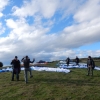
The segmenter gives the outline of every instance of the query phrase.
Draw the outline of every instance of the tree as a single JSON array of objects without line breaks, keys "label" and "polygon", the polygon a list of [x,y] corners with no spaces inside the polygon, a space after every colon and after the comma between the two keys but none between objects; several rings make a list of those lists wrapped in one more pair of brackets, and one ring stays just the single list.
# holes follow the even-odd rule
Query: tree
[{"label": "tree", "polygon": [[0,67],[3,67],[3,63],[1,61],[0,63]]}]

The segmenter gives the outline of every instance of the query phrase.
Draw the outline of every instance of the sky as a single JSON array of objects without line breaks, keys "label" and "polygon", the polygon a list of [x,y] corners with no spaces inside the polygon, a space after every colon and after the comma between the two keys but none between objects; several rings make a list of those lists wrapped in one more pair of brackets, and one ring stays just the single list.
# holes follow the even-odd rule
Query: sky
[{"label": "sky", "polygon": [[43,60],[48,61],[59,60],[63,60],[69,57],[73,59],[77,56],[80,58],[88,57],[89,55],[93,57],[99,57],[100,55],[100,0],[0,0],[0,61],[4,63],[5,64],[10,64],[11,60],[17,55],[20,61],[24,56],[28,55],[32,61],[34,57],[36,61]]}]

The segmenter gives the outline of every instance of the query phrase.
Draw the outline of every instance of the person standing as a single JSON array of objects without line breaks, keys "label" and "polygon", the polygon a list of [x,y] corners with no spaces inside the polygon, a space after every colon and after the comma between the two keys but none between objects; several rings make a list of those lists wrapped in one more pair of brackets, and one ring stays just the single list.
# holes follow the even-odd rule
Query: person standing
[{"label": "person standing", "polygon": [[20,61],[19,61],[17,56],[15,56],[15,57],[11,62],[11,64],[13,68],[12,75],[12,79],[10,80],[14,81],[14,74],[16,74],[16,78],[18,82],[19,81],[19,77],[20,69]]},{"label": "person standing", "polygon": [[68,67],[69,65],[70,60],[69,56],[66,60],[66,63]]},{"label": "person standing", "polygon": [[76,65],[80,66],[79,65],[79,59],[76,55],[75,63],[76,61]]},{"label": "person standing", "polygon": [[28,81],[28,70],[30,73],[30,78],[33,77],[32,74],[30,66],[30,63],[32,63],[36,60],[34,58],[33,61],[30,61],[29,57],[28,56],[24,56],[26,57],[22,58],[21,62],[22,61],[24,65],[24,76],[26,84]]},{"label": "person standing", "polygon": [[95,64],[92,58],[90,57],[92,56],[88,56],[87,63],[88,72],[87,76],[91,75],[90,74],[90,72],[93,77],[93,70],[95,66]]}]

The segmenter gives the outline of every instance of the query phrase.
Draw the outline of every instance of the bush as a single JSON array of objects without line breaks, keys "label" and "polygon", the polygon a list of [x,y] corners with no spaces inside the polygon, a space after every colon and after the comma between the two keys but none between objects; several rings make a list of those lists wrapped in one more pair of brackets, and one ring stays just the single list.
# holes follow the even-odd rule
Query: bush
[{"label": "bush", "polygon": [[3,63],[1,61],[0,63],[0,67],[3,67]]}]

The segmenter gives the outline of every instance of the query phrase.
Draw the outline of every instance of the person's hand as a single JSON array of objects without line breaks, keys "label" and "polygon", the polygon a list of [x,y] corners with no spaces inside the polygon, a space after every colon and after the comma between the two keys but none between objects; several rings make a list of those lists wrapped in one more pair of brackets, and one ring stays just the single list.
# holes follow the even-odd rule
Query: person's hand
[{"label": "person's hand", "polygon": [[33,63],[35,60],[35,58],[33,58]]},{"label": "person's hand", "polygon": [[32,59],[35,60],[35,58]]}]

